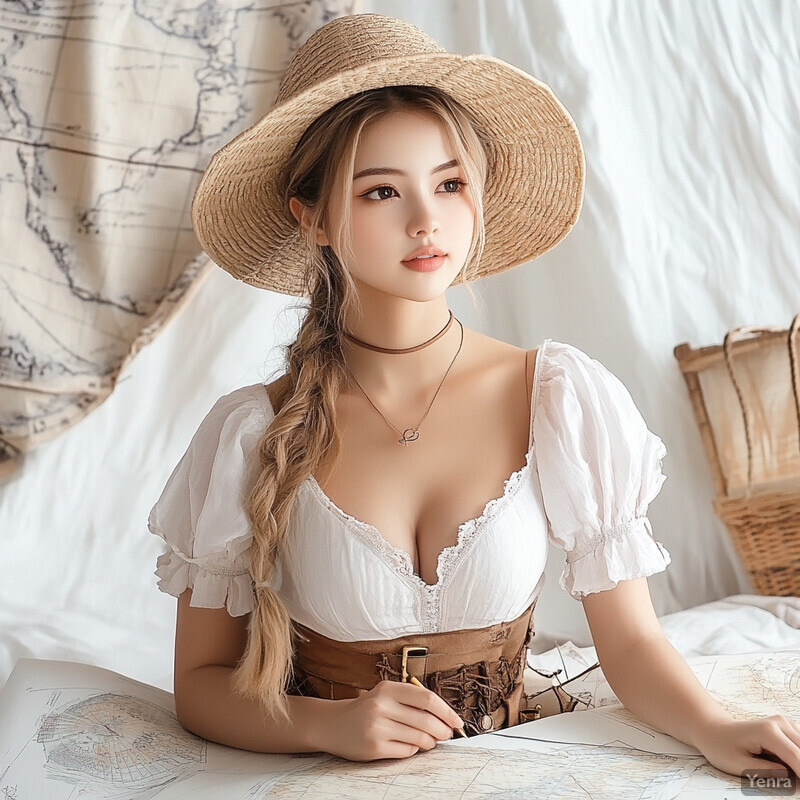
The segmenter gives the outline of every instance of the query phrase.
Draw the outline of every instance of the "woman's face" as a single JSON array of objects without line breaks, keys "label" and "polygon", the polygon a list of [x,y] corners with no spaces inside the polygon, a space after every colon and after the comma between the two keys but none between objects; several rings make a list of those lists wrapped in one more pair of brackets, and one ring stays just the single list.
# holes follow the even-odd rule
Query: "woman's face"
[{"label": "woman's face", "polygon": [[[469,250],[474,224],[474,206],[466,187],[464,171],[457,164],[449,139],[437,120],[419,112],[402,111],[389,114],[364,128],[357,149],[353,175],[350,179],[351,203],[350,227],[354,260],[347,260],[346,265],[360,291],[366,286],[375,291],[416,301],[424,301],[442,295],[463,267]],[[438,267],[430,271],[414,270],[406,261],[416,250],[432,246],[445,254]],[[336,199],[329,211],[335,216],[341,214]],[[435,262],[416,261],[420,265]]]}]

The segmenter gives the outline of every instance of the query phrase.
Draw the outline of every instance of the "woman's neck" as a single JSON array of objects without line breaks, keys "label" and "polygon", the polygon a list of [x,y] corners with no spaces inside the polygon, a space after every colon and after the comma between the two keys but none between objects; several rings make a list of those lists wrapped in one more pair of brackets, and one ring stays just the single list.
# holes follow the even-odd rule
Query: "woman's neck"
[{"label": "woman's neck", "polygon": [[[401,397],[410,398],[420,392],[424,394],[431,386],[438,386],[457,353],[461,342],[461,326],[454,318],[448,328],[450,312],[446,305],[410,304],[405,310],[379,314],[366,314],[360,323],[347,328],[350,334],[365,343],[381,348],[396,350],[424,346],[411,352],[399,353],[377,352],[347,338],[342,341],[347,367],[375,402]],[[447,326],[442,336],[436,336]]]}]

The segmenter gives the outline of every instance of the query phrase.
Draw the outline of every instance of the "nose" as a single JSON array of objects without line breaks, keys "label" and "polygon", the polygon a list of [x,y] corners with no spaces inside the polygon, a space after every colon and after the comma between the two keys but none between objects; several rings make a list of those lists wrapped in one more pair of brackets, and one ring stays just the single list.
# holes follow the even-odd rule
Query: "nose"
[{"label": "nose", "polygon": [[439,231],[440,225],[438,218],[433,206],[433,202],[429,201],[424,198],[419,198],[413,203],[409,213],[408,226],[408,234],[412,237],[429,236]]}]

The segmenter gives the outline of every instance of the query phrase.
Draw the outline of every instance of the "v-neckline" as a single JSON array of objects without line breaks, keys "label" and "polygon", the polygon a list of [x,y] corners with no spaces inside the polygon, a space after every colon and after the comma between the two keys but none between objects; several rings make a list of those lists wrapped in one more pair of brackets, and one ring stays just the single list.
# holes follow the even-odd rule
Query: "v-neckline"
[{"label": "v-neckline", "polygon": [[388,562],[390,566],[426,593],[440,590],[452,574],[455,564],[459,563],[459,557],[474,540],[489,518],[506,508],[530,470],[533,447],[532,443],[525,455],[526,463],[505,480],[503,494],[487,501],[481,514],[458,525],[456,543],[443,547],[437,558],[436,583],[430,584],[414,571],[412,557],[407,551],[390,543],[375,525],[359,519],[341,509],[324,491],[314,476],[310,476],[303,482],[309,487],[321,506],[357,535]]},{"label": "v-neckline", "polygon": [[[397,572],[425,593],[436,593],[444,586],[459,561],[459,556],[466,551],[477,535],[485,526],[485,522],[507,506],[530,469],[534,450],[533,434],[533,423],[539,391],[539,380],[543,352],[551,339],[545,339],[537,350],[531,394],[528,449],[525,455],[526,463],[519,469],[515,471],[504,481],[502,494],[487,501],[481,514],[458,525],[456,543],[443,547],[437,558],[436,583],[428,584],[413,570],[413,559],[407,551],[391,544],[375,525],[359,519],[340,508],[324,491],[313,474],[308,476],[301,485],[306,485],[322,507],[365,542]],[[266,387],[262,385],[268,406],[273,411]]]}]

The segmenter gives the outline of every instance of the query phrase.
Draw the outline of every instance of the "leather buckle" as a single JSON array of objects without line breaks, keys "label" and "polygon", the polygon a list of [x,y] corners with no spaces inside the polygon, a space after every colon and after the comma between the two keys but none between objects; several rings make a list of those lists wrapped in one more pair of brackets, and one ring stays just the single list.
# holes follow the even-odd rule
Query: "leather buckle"
[{"label": "leather buckle", "polygon": [[425,646],[406,645],[402,647],[401,672],[401,682],[408,682],[409,674],[407,670],[408,657],[423,657],[427,655],[429,647]]},{"label": "leather buckle", "polygon": [[520,709],[519,713],[520,721],[523,722],[535,721],[541,718],[542,705],[537,703],[533,708],[524,709]]}]

